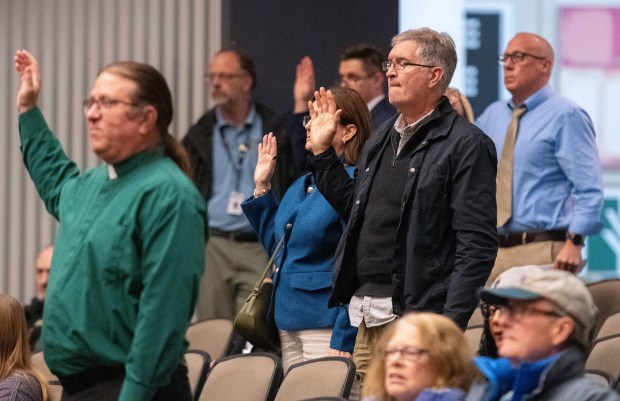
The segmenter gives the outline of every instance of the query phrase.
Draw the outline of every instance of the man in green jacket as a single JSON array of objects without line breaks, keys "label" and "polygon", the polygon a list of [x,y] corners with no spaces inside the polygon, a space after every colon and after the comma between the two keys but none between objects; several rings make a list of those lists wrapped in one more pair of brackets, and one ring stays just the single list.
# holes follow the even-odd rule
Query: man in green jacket
[{"label": "man in green jacket", "polygon": [[183,356],[186,349],[185,332],[192,315],[204,261],[204,246],[207,239],[207,207],[197,189],[181,169],[188,170],[189,164],[180,146],[167,131],[172,118],[172,103],[170,91],[163,76],[149,65],[130,62],[115,63],[106,67],[99,73],[89,97],[84,103],[91,148],[105,163],[82,173],[67,156],[49,128],[37,105],[40,88],[40,76],[36,59],[25,50],[16,52],[15,66],[21,80],[17,102],[23,159],[33,181],[48,210],[59,222],[44,314],[43,349],[46,363],[60,379],[64,389],[63,400],[106,400],[137,401],[160,400],[192,400]]}]

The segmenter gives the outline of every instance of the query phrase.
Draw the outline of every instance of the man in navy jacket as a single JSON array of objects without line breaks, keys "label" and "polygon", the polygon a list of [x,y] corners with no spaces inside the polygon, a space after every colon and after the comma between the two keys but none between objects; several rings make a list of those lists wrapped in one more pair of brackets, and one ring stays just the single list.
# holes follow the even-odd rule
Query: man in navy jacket
[{"label": "man in navy jacket", "polygon": [[[383,66],[387,76],[390,102],[401,112],[377,129],[364,147],[355,181],[349,178],[331,146],[332,137],[319,137],[320,130],[311,129],[312,155],[310,165],[321,193],[348,222],[337,250],[333,293],[330,300],[330,306],[349,303],[350,322],[359,327],[354,353],[358,376],[362,382],[377,338],[386,326],[405,311],[416,310],[432,311],[448,316],[464,329],[477,304],[476,289],[484,284],[491,270],[497,252],[495,184],[497,158],[493,142],[479,129],[457,114],[443,94],[450,82],[457,60],[453,40],[447,35],[424,28],[402,32],[392,40],[393,49]],[[323,90],[316,97],[317,116],[329,109],[329,94]]]}]

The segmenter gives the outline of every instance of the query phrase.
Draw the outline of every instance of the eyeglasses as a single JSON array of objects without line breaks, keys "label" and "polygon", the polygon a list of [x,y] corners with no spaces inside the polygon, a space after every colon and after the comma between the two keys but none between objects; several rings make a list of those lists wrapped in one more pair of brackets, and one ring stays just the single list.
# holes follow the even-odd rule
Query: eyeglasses
[{"label": "eyeglasses", "polygon": [[503,53],[498,56],[498,60],[500,64],[504,64],[510,59],[515,64],[521,63],[526,57],[531,57],[535,59],[541,60],[545,60],[545,58],[524,52],[516,52],[512,53]]},{"label": "eyeglasses", "polygon": [[392,66],[396,70],[403,70],[407,68],[405,67],[411,66],[415,66],[429,68],[434,68],[437,66],[433,66],[415,63],[410,62],[403,60],[396,60],[392,61],[386,61],[382,63],[382,67],[383,71],[387,72]]},{"label": "eyeglasses", "polygon": [[246,73],[210,73],[204,75],[205,79],[207,82],[211,82],[217,79],[224,80],[230,80],[247,75]]},{"label": "eyeglasses", "polygon": [[364,76],[361,76],[353,74],[348,74],[346,75],[341,75],[340,74],[338,83],[353,83],[355,84],[359,82],[359,81],[366,80],[372,77],[374,75],[372,74]]},{"label": "eyeglasses", "polygon": [[110,109],[118,104],[125,104],[129,106],[136,106],[137,103],[130,102],[118,99],[116,99],[103,97],[99,99],[89,98],[83,101],[82,105],[83,105],[84,112],[86,115],[93,105],[97,105],[96,106],[98,110],[106,109]]},{"label": "eyeglasses", "polygon": [[409,361],[415,361],[419,360],[420,356],[425,353],[429,353],[429,350],[420,348],[413,346],[406,346],[408,347],[385,349],[382,353],[384,359],[397,355],[402,358]]},{"label": "eyeglasses", "polygon": [[553,317],[561,317],[566,316],[566,314],[555,310],[546,310],[535,307],[529,303],[518,302],[520,303],[501,305],[492,305],[484,303],[480,305],[481,312],[484,318],[488,319],[498,311],[503,315],[511,318],[516,321],[522,320],[526,316],[537,315],[543,315]]}]

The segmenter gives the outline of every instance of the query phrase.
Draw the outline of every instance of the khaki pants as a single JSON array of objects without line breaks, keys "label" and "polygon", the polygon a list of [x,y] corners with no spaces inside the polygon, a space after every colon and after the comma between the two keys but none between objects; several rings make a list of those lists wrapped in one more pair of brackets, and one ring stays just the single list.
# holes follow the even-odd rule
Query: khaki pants
[{"label": "khaki pants", "polygon": [[198,320],[221,318],[233,320],[266,267],[268,257],[259,242],[237,242],[224,238],[211,236],[206,247],[205,271],[201,281],[196,311]]},{"label": "khaki pants", "polygon": [[564,241],[542,241],[527,244],[504,248],[499,248],[498,253],[491,275],[487,281],[487,285],[491,285],[499,275],[506,270],[512,267],[530,265],[541,265],[550,264],[554,262],[560,250],[565,243]]},{"label": "khaki pants", "polygon": [[370,364],[373,357],[374,357],[375,347],[378,343],[378,340],[387,327],[395,321],[396,320],[380,326],[366,327],[364,320],[359,326],[353,353],[353,361],[355,362],[357,371],[356,375],[357,379],[362,386]]}]

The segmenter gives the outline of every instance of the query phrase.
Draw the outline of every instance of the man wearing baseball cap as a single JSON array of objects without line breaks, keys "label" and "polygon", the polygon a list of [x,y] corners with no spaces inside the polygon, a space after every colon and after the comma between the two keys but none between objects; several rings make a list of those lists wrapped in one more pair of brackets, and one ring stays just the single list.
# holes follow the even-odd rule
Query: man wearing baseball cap
[{"label": "man wearing baseball cap", "polygon": [[[590,348],[592,331],[598,311],[589,292],[581,280],[568,272],[551,269],[530,269],[524,270],[508,270],[498,277],[491,288],[484,288],[480,294],[481,300],[486,304],[487,314],[492,315],[502,329],[502,338],[498,345],[499,359],[483,357],[475,358],[475,363],[488,380],[477,382],[469,392],[467,400],[493,401],[520,400],[530,400],[561,401],[620,400],[620,396],[611,389],[585,377],[584,372],[585,359]],[[508,280],[511,284],[503,286],[502,281]]]}]

